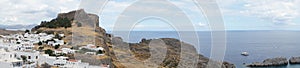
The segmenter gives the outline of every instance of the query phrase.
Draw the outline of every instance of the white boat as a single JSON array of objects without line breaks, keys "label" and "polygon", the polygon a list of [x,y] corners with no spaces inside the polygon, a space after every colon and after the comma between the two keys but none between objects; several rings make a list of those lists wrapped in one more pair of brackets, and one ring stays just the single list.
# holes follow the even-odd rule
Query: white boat
[{"label": "white boat", "polygon": [[249,53],[247,52],[242,52],[241,55],[245,56],[249,56]]}]

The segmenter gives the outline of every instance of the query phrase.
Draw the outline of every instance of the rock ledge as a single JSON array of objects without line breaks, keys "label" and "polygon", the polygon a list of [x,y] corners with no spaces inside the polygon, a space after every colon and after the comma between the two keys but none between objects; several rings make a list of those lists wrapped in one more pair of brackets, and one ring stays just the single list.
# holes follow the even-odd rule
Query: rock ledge
[{"label": "rock ledge", "polygon": [[288,65],[288,63],[287,58],[282,57],[278,57],[276,58],[272,58],[266,59],[262,62],[256,62],[246,65],[248,67],[263,67],[276,66],[283,66]]}]

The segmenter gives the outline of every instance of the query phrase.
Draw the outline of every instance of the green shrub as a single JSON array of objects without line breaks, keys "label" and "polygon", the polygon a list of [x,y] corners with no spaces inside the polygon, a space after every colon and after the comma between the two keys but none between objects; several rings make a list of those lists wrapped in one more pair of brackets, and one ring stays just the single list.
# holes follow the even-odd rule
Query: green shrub
[{"label": "green shrub", "polygon": [[45,54],[47,54],[51,56],[52,54],[53,56],[53,52],[55,52],[49,49],[47,49],[46,51],[45,49]]},{"label": "green shrub", "polygon": [[54,28],[65,27],[65,28],[73,26],[72,25],[71,20],[70,20],[67,18],[57,18],[55,19],[54,19],[48,22],[49,21],[42,21],[40,25],[41,26],[35,27],[38,28],[43,27],[50,28]]},{"label": "green shrub", "polygon": [[57,49],[60,47],[60,44],[56,45],[55,44],[54,48]]}]

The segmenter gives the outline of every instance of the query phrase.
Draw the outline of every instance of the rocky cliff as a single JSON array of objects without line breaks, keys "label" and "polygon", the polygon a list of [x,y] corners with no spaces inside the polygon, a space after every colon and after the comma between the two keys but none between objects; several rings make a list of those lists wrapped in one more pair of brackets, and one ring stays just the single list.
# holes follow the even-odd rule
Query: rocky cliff
[{"label": "rocky cliff", "polygon": [[[99,25],[99,18],[97,15],[91,14],[86,13],[85,11],[81,9],[81,10],[72,11],[68,13],[60,13],[54,21],[47,22],[43,22],[38,26],[37,26],[31,30],[34,31],[39,32],[58,33],[62,33],[66,35],[66,37],[64,40],[68,42],[70,47],[82,46],[86,44],[90,43],[90,41],[97,41],[94,43],[98,46],[104,47],[105,51],[105,56],[99,57],[83,55],[84,54],[75,54],[75,58],[78,59],[82,60],[82,62],[87,62],[93,65],[108,64],[114,68],[122,68],[126,67],[139,68],[147,67],[151,68],[152,66],[142,64],[138,64],[139,61],[143,61],[147,59],[151,56],[151,53],[149,47],[150,41],[156,39],[147,39],[149,40],[144,39],[139,43],[130,43],[124,42],[121,40],[122,38],[115,37],[111,34],[107,34],[105,30],[97,25]],[[187,62],[182,65],[179,65],[180,59],[183,54],[187,57],[190,56],[197,56],[198,58],[196,59],[198,64],[197,65],[198,68],[205,68],[208,63],[209,59],[199,54],[197,54],[196,50],[193,46],[180,41],[180,40],[169,38],[163,38],[159,40],[163,40],[166,44],[156,44],[156,49],[167,49],[166,51],[166,55],[162,62],[162,63],[157,64],[160,65],[157,67],[166,68],[173,68],[179,66],[189,66],[189,63]],[[135,62],[122,63],[118,60],[127,60],[126,58],[122,59],[118,59],[116,55],[121,55],[124,54],[134,54],[129,56],[136,58],[138,60]],[[58,22],[62,22],[64,23],[69,22],[73,26],[67,27],[64,26],[60,27],[51,28],[47,27],[43,27],[54,23],[56,23],[60,24]],[[78,44],[74,45],[76,42],[72,41],[74,38],[79,40],[84,39],[83,35],[84,36],[88,38],[92,38],[95,40],[77,42]],[[222,68],[235,68],[235,66],[234,65],[227,62],[223,62]],[[129,50],[124,50],[116,48],[114,47],[124,45],[128,44],[130,48]],[[183,45],[185,47],[189,50],[185,51],[181,50],[181,49]],[[155,53],[160,54],[160,51]],[[161,46],[165,46],[166,48],[161,47]],[[57,21],[59,20],[65,20],[63,21]],[[71,37],[75,35],[77,36],[75,37]],[[183,43],[183,44],[181,47],[181,43]],[[115,54],[117,53],[122,53],[120,54]],[[158,63],[154,63],[152,64],[156,64]],[[95,25],[97,26],[92,26]],[[90,39],[85,39],[88,40]]]}]

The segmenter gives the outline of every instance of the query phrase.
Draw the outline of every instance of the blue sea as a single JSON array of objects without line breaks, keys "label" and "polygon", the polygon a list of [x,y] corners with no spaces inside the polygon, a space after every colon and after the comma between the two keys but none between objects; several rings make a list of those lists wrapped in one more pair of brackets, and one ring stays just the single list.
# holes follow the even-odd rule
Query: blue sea
[{"label": "blue sea", "polygon": [[[300,31],[227,31],[227,46],[226,53],[224,59],[224,61],[229,61],[227,62],[234,63],[237,67],[238,68],[247,68],[242,63],[262,62],[264,59],[278,57],[284,57],[289,58],[293,56],[300,56]],[[149,39],[158,38],[179,38],[179,35],[174,31],[131,31],[129,37],[129,40],[125,40],[125,41],[132,42],[138,42],[143,38]],[[198,37],[191,36],[191,38],[199,38],[200,45],[196,46],[200,46],[199,53],[204,55],[204,56],[208,57],[210,56],[211,48],[211,32],[209,31],[198,31],[197,33]],[[285,66],[281,67],[267,67],[269,68],[300,68],[300,64],[298,65],[289,65],[286,67]],[[250,55],[245,57],[240,55],[242,51],[247,51]],[[116,35],[116,36],[127,37],[122,34],[118,34],[120,35]]]}]

